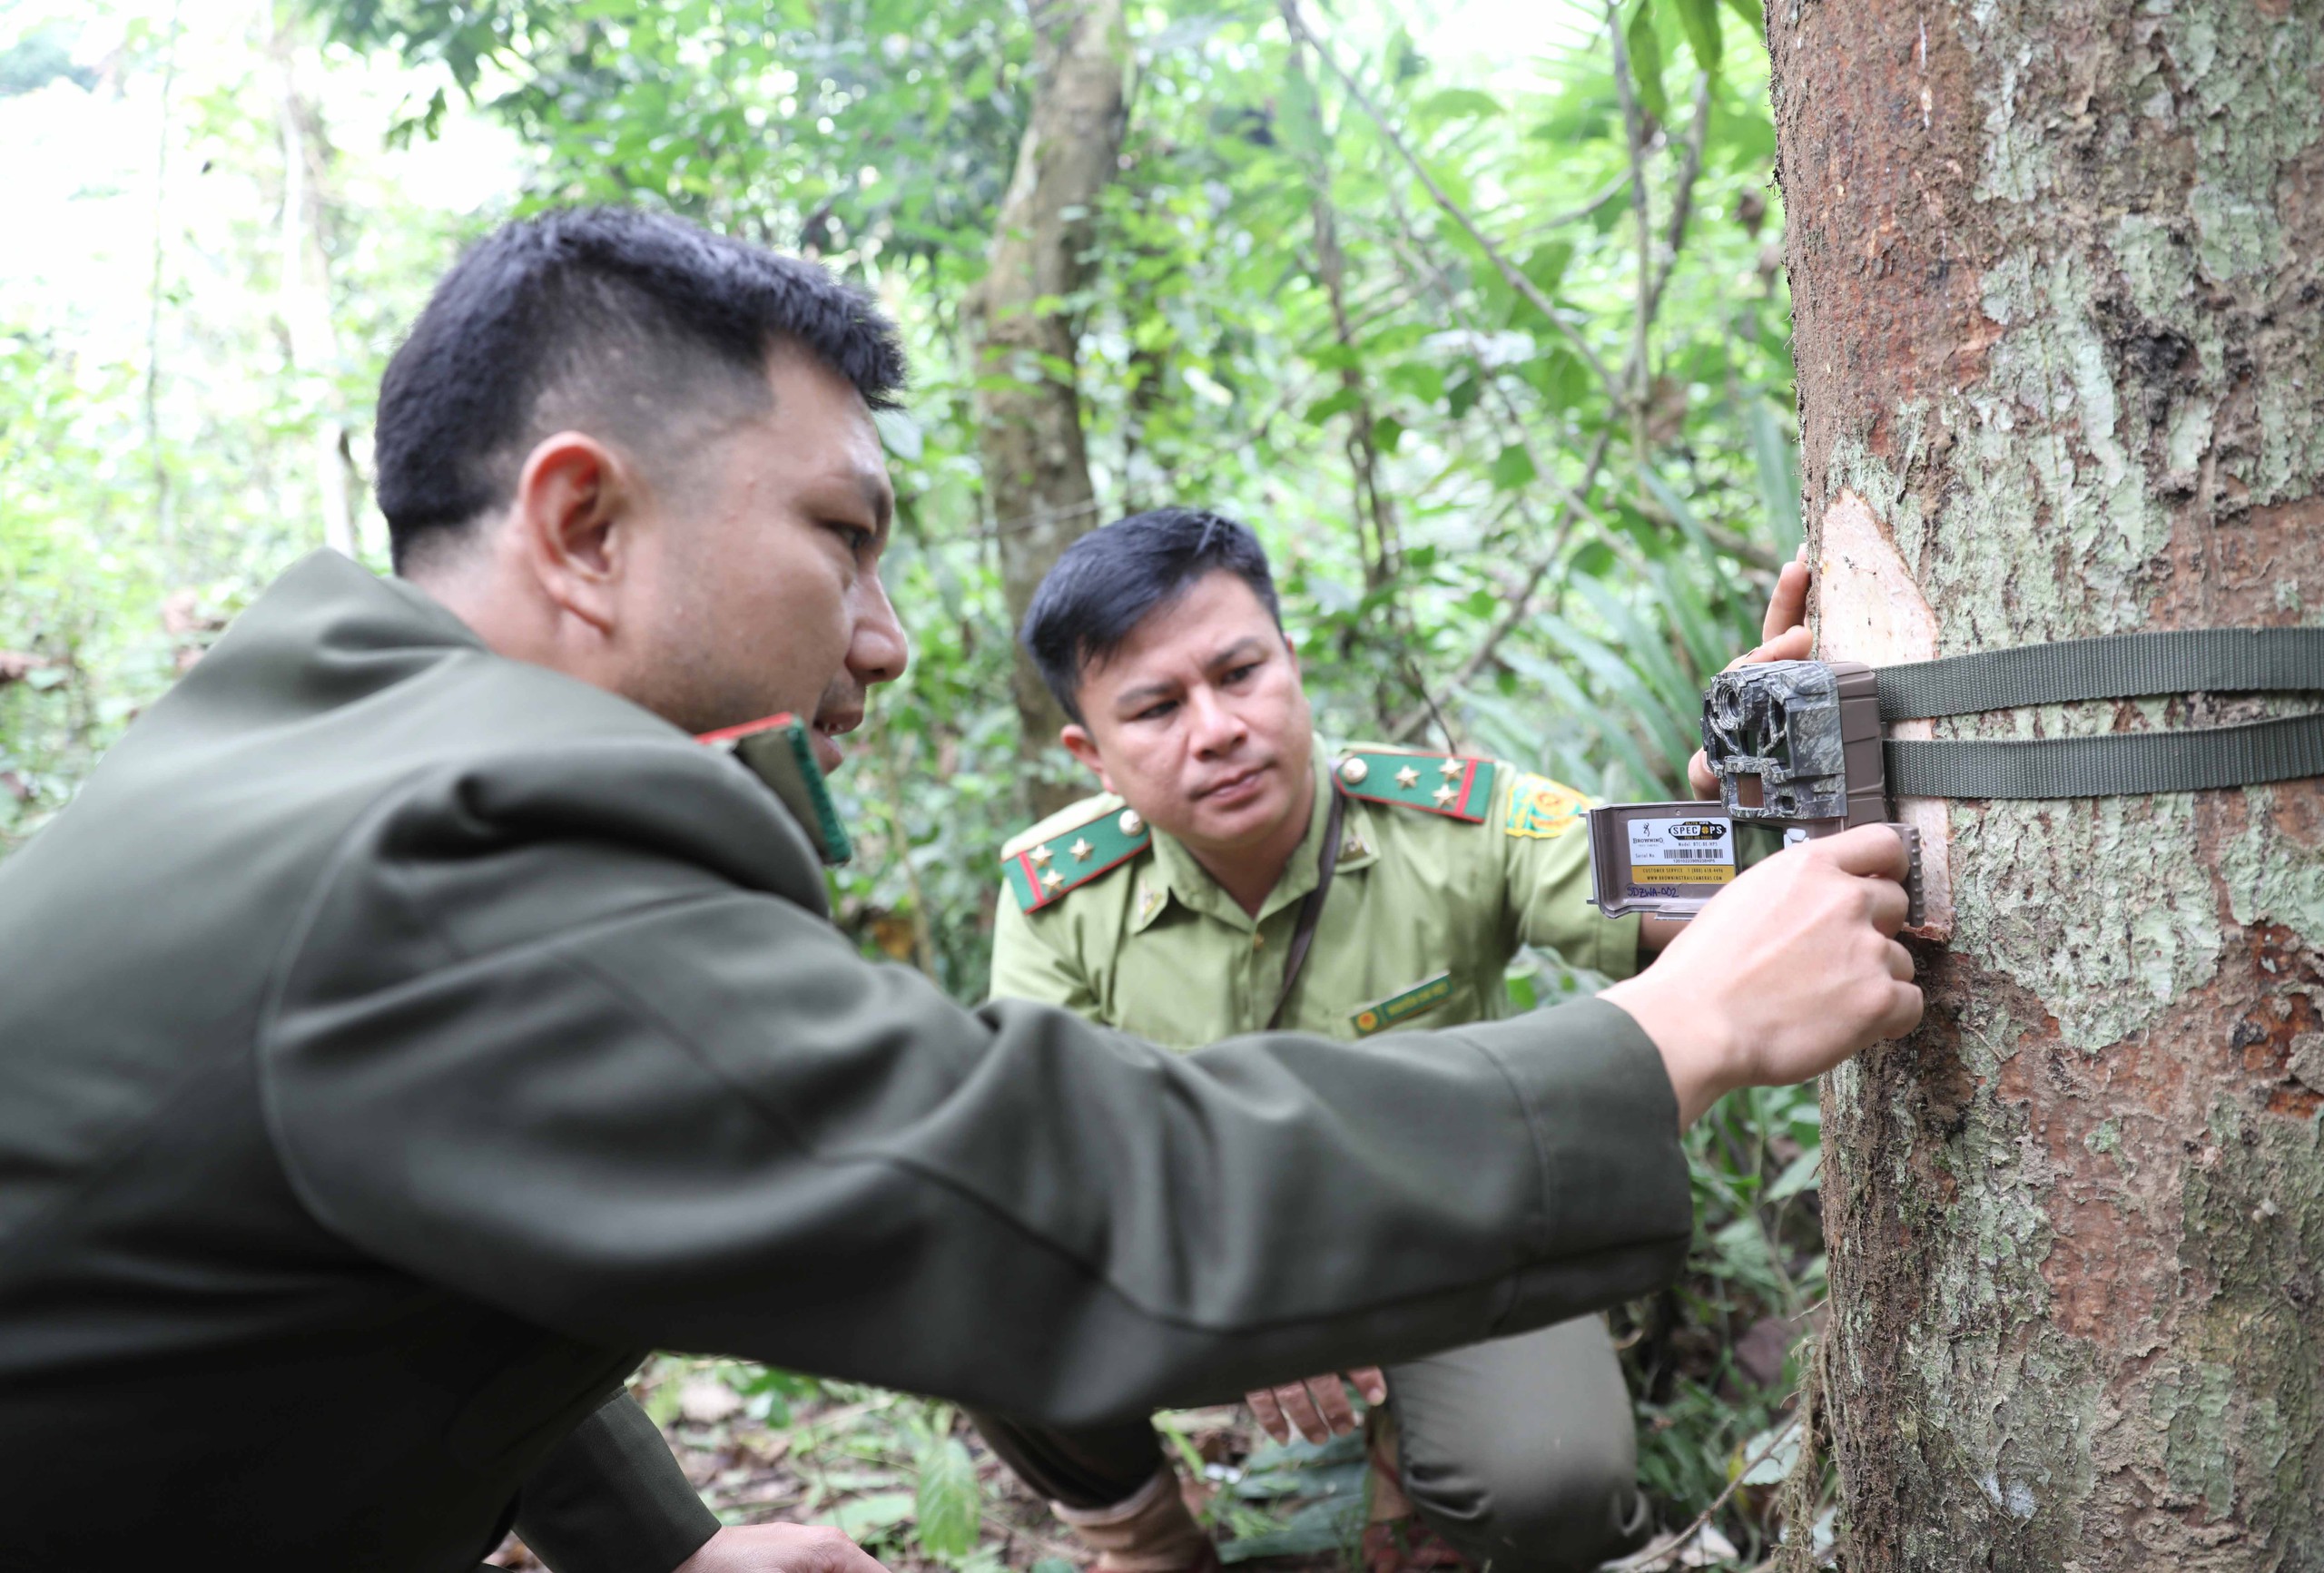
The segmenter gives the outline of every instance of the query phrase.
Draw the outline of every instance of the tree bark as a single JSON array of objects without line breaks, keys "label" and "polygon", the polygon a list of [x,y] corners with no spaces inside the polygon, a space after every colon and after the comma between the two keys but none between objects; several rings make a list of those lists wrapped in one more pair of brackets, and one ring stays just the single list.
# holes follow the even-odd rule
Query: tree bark
[{"label": "tree bark", "polygon": [[[1078,316],[1068,300],[1087,282],[1096,207],[1118,164],[1125,126],[1127,43],[1121,0],[1035,0],[1032,102],[1011,184],[1004,197],[989,251],[989,270],[971,307],[978,339],[980,447],[1012,632],[1021,623],[1037,586],[1067,546],[1098,522],[1074,379]],[[1050,752],[1065,717],[1020,648],[1011,675],[1024,757],[1038,764]],[[1032,772],[1033,808],[1045,814],[1078,796],[1082,788]]]},{"label": "tree bark", "polygon": [[[1920,1031],[1837,1072],[1827,1086],[1825,1203],[1834,1285],[1827,1376],[1852,1570],[2324,1568],[2324,792],[2314,781],[2219,792],[2063,801],[1914,805],[1949,867],[1949,946],[1920,950],[1930,1009]],[[1768,0],[1768,25],[1797,338],[1807,515],[1816,524],[1820,649],[1878,662],[2149,628],[2316,623],[2324,592],[2324,4],[2317,0],[2002,0],[1831,5]],[[2060,707],[1936,723],[1939,736],[2054,734],[2223,723],[2270,713],[2260,701],[2209,699]]]},{"label": "tree bark", "polygon": [[353,476],[347,450],[348,430],[337,393],[329,385],[340,369],[340,350],[331,310],[330,258],[324,233],[329,151],[319,110],[298,79],[300,42],[291,15],[278,6],[271,44],[284,179],[279,229],[278,315],[292,371],[323,396],[308,437],[310,469],[325,546],[352,558],[359,555],[350,494]]}]

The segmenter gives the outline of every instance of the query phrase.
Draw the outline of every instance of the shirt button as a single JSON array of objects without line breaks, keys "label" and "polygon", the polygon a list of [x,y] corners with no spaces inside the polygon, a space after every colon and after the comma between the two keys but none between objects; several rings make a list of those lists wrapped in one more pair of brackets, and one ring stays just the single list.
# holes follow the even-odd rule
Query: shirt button
[{"label": "shirt button", "polygon": [[1256,950],[1264,948],[1264,936],[1262,932],[1255,931],[1253,935],[1253,949]]}]

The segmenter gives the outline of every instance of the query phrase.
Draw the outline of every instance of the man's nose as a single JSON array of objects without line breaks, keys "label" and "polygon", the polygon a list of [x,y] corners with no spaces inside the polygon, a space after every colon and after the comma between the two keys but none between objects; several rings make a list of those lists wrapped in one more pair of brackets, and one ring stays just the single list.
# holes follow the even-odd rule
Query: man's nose
[{"label": "man's nose", "polygon": [[1215,691],[1205,685],[1191,690],[1187,702],[1193,724],[1192,738],[1197,752],[1206,756],[1227,752],[1241,743],[1248,731],[1239,716],[1229,707],[1221,703]]},{"label": "man's nose", "polygon": [[910,660],[909,640],[879,577],[874,574],[859,582],[859,611],[847,660],[849,670],[865,686],[894,681],[902,674]]}]

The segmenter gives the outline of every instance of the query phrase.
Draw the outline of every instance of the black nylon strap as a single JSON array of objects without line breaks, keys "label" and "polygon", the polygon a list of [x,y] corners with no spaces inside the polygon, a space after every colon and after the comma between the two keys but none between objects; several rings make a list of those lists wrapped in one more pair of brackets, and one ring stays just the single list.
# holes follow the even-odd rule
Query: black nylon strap
[{"label": "black nylon strap", "polygon": [[2236,726],[2191,731],[2021,740],[1901,740],[1884,744],[1887,790],[1894,795],[1990,799],[2042,799],[2124,795],[2206,790],[2324,775],[2324,714],[2309,714]]},{"label": "black nylon strap", "polygon": [[1339,789],[1335,769],[1323,784],[1332,794],[1322,850],[1319,853],[1317,882],[1303,900],[1286,959],[1284,977],[1266,1026],[1269,1031],[1279,1027],[1295,985],[1309,952],[1340,854],[1345,799]]},{"label": "black nylon strap", "polygon": [[[1876,673],[1880,718],[1885,722],[1974,713],[2034,704],[2170,693],[2324,691],[2324,626],[2162,631],[2028,645],[1881,668]],[[2112,789],[2109,791],[2190,790],[2185,788]]]}]

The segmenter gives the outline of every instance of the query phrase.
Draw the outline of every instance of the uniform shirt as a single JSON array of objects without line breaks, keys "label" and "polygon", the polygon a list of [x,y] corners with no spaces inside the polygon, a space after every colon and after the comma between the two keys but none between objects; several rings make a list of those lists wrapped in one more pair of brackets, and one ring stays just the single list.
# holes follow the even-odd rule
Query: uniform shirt
[{"label": "uniform shirt", "polygon": [[1653,1290],[1683,1262],[1691,1213],[1671,1087],[1653,1045],[1619,1008],[1590,1000],[1522,1019],[1384,1039],[1368,1053],[1290,1032],[1243,1038],[1185,1057],[1021,1001],[963,1010],[912,969],[866,963],[831,925],[815,849],[766,783],[638,706],[547,669],[499,657],[420,592],[324,551],[288,572],[115,746],[68,809],[0,868],[0,1564],[28,1568],[172,1565],[195,1546],[250,1565],[468,1573],[496,1540],[520,1490],[653,1347],[716,1352],[926,1392],[1048,1424],[1096,1424],[1362,1359],[1399,1359],[1542,1324]]},{"label": "uniform shirt", "polygon": [[[1401,805],[1345,799],[1340,857],[1310,950],[1282,1018],[1285,1027],[1342,1039],[1504,1018],[1510,1011],[1504,968],[1521,943],[1556,949],[1571,962],[1620,979],[1636,969],[1637,919],[1607,920],[1591,907],[1584,798],[1552,782],[1496,762],[1492,798],[1477,823]],[[993,997],[1041,1000],[1181,1049],[1264,1027],[1275,1003],[1302,901],[1315,887],[1330,802],[1319,790],[1306,835],[1254,919],[1172,837],[1155,831],[1148,848],[1030,914],[1005,890],[999,909],[991,983]],[[1043,843],[1065,844],[1084,827],[1119,815],[1122,800],[1106,793],[1073,805],[1007,843],[1004,857]],[[1387,752],[1408,758],[1418,780],[1433,781],[1445,756],[1358,746],[1375,772]],[[1334,781],[1332,760],[1319,745],[1315,763],[1319,785]]]}]

